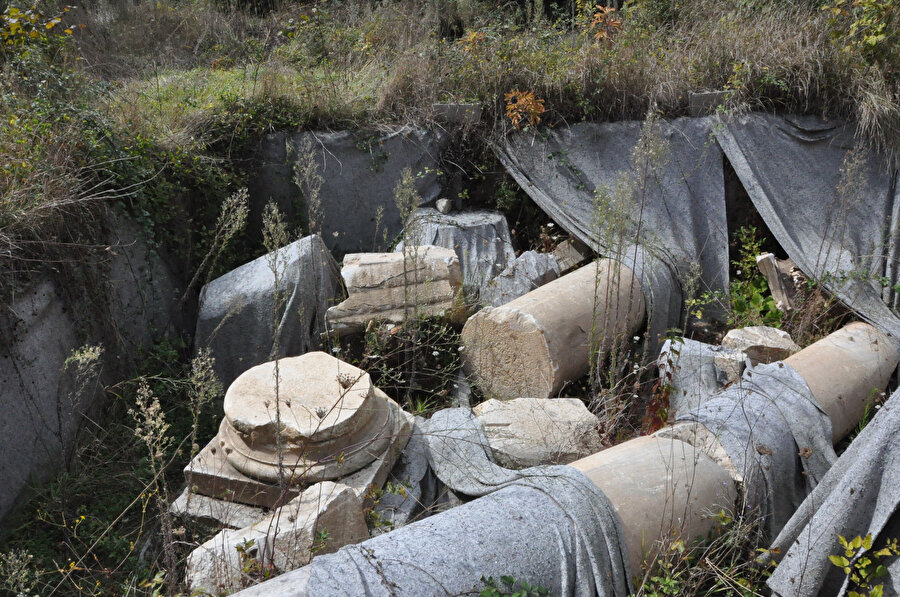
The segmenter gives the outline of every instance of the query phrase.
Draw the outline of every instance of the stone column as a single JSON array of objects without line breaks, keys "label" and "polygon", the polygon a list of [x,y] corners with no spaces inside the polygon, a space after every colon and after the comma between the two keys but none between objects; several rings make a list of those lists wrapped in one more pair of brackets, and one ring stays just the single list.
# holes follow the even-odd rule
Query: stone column
[{"label": "stone column", "polygon": [[[721,485],[728,475],[737,476],[722,448],[711,432],[698,423],[680,423],[651,437],[638,438],[574,462],[570,466],[582,471],[609,497],[622,521],[632,570],[639,569],[650,546],[660,537],[673,537],[672,530],[687,539],[704,534],[714,526],[707,513],[730,503],[717,498],[732,494],[722,492]],[[850,324],[784,360],[803,377],[820,406],[832,420],[834,442],[840,441],[859,421],[866,405],[875,393],[884,389],[900,358],[889,338],[867,323],[858,322]],[[703,451],[717,461],[697,457]],[[676,437],[691,441],[695,448]]]},{"label": "stone column", "polygon": [[[733,471],[717,463],[722,448],[713,436],[691,444],[672,437],[640,437],[570,464],[603,490],[620,521],[631,572],[636,574],[644,564],[646,550],[663,537],[690,540],[716,526],[710,514],[734,505],[737,494]],[[546,586],[560,583],[560,570],[568,570],[571,563],[547,548],[568,538],[563,531],[540,523],[539,511],[522,509],[514,498],[515,488],[505,488],[460,507],[363,543],[360,547],[372,558],[359,570],[376,569],[388,595],[393,582],[403,582],[420,573],[419,562],[409,555],[438,537],[443,558],[437,574],[457,586],[476,587],[481,573],[498,564],[493,556],[503,554],[503,569],[520,572],[529,583]],[[867,324],[852,324],[785,360],[804,378],[823,409],[835,418],[835,430],[847,429],[875,389],[882,389],[900,358],[890,339]],[[340,583],[340,577],[313,577],[308,566],[241,593],[248,596],[274,594],[299,597],[315,594],[326,583]],[[523,528],[530,540],[522,539],[511,552],[507,537],[520,538]],[[552,560],[538,572],[533,562],[545,562]],[[478,520],[478,527],[464,528],[471,520]],[[340,574],[338,566],[332,570],[324,563],[325,571]],[[689,424],[708,434],[701,425]]]},{"label": "stone column", "polygon": [[555,395],[566,382],[580,377],[589,371],[592,342],[597,350],[608,349],[616,338],[632,334],[638,330],[645,317],[645,301],[638,280],[632,270],[612,260],[602,259],[536,289],[500,307],[486,307],[470,318],[462,330],[463,360],[467,371],[474,375],[476,383],[488,398],[507,400],[522,397],[545,398]]},{"label": "stone column", "polygon": [[784,361],[803,376],[816,400],[832,421],[833,438],[836,443],[858,424],[866,408],[886,386],[897,365],[899,353],[891,339],[867,323],[854,322],[835,332],[789,357]]},{"label": "stone column", "polygon": [[637,438],[579,460],[569,465],[587,475],[606,495],[615,508],[622,523],[630,569],[635,574],[644,567],[644,562],[654,560],[656,543],[662,537],[690,539],[707,535],[718,523],[709,514],[723,508],[729,512],[736,502],[737,489],[728,472],[697,448],[681,440],[650,436]]}]

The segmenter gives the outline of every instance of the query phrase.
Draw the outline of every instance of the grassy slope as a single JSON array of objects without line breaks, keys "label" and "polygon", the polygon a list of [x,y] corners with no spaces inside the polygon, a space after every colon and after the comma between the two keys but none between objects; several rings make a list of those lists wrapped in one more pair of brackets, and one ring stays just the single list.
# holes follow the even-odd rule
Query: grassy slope
[{"label": "grassy slope", "polygon": [[[844,17],[813,4],[762,0],[699,0],[681,3],[641,0],[611,16],[622,24],[602,39],[593,23],[595,9],[581,0],[561,14],[530,18],[519,4],[469,0],[291,3],[264,15],[220,11],[207,0],[122,3],[102,0],[63,15],[63,23],[37,40],[4,48],[0,159],[0,254],[14,255],[24,242],[53,237],[39,232],[60,201],[105,198],[169,165],[169,180],[185,173],[184,162],[210,162],[242,152],[248,140],[261,131],[317,127],[360,127],[391,123],[434,125],[434,102],[477,102],[486,112],[476,136],[487,141],[511,129],[504,115],[504,95],[513,90],[531,91],[544,102],[543,124],[556,126],[581,120],[637,119],[653,108],[668,116],[686,115],[691,90],[727,90],[726,110],[791,110],[857,119],[866,141],[894,148],[900,135],[900,52],[896,32],[879,39],[868,18],[886,25],[886,31],[900,30],[896,7],[864,1]],[[153,152],[159,160],[129,169],[116,160],[144,161]],[[43,5],[41,23],[59,11]],[[73,26],[72,36],[54,36],[66,24]],[[851,24],[869,23],[849,36]],[[108,193],[98,195],[97,180]]]}]

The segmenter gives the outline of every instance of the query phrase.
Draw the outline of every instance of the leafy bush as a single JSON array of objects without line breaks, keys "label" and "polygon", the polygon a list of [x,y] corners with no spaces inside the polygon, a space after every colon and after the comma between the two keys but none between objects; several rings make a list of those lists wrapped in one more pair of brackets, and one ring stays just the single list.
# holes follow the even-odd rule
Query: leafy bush
[{"label": "leafy bush", "polygon": [[895,68],[900,52],[900,8],[897,3],[890,0],[837,0],[821,7],[830,14],[829,23],[835,43],[845,52],[859,54],[868,62],[872,64],[878,63],[887,67],[891,65]]},{"label": "leafy bush", "polygon": [[773,327],[781,327],[782,313],[776,306],[774,299],[769,292],[768,283],[756,266],[756,256],[763,253],[762,242],[754,225],[739,228],[736,237],[738,248],[738,258],[731,262],[735,269],[730,286],[732,312],[730,324],[734,327],[742,327],[750,325],[763,325]]},{"label": "leafy bush", "polygon": [[478,597],[549,597],[550,593],[548,588],[532,585],[524,581],[516,580],[513,576],[500,576],[500,584],[498,584],[493,577],[486,578],[484,577],[480,578],[484,586]]},{"label": "leafy bush", "polygon": [[887,570],[883,563],[884,559],[900,555],[900,550],[897,539],[888,539],[883,547],[873,550],[873,537],[869,534],[864,537],[857,536],[850,540],[838,534],[838,540],[843,551],[843,555],[829,555],[831,563],[841,569],[850,581],[849,597],[882,597],[884,590],[883,584],[874,584],[878,579],[887,575]]}]

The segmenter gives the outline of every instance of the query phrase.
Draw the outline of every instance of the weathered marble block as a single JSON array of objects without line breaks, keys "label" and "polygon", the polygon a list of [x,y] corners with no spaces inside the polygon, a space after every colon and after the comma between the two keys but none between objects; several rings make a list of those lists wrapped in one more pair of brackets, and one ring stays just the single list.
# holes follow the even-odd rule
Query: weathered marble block
[{"label": "weathered marble block", "polygon": [[800,347],[791,339],[790,335],[783,331],[775,328],[764,326],[750,326],[730,330],[722,340],[722,346],[745,353],[753,365],[760,363],[770,363],[784,359],[799,351]]},{"label": "weathered marble block", "polygon": [[458,258],[453,250],[435,246],[409,246],[401,253],[363,253],[346,255],[341,272],[349,297],[339,304],[328,309],[326,318],[330,329],[338,333],[361,331],[369,321],[376,320],[399,323],[416,316],[449,316],[453,318],[462,305],[460,293],[462,277]]},{"label": "weathered marble block", "polygon": [[260,569],[273,568],[275,572],[284,572],[298,568],[308,563],[315,554],[332,552],[345,545],[360,542],[369,537],[364,517],[362,499],[348,486],[325,481],[306,488],[300,495],[261,520],[241,529],[226,529],[195,549],[187,558],[186,581],[192,591],[203,591],[213,594],[241,589],[249,579],[246,571],[257,565]]},{"label": "weathered marble block", "polygon": [[602,447],[597,430],[598,420],[587,408],[581,400],[574,398],[541,399],[521,398],[508,401],[489,400],[475,407],[473,412],[481,424],[496,462],[504,467],[518,469],[547,464],[566,464],[599,451]]}]

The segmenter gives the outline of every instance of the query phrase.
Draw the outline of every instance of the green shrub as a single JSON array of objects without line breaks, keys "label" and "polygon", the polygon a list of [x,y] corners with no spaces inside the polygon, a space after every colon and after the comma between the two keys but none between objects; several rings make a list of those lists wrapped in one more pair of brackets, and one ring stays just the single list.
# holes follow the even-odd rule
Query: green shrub
[{"label": "green shrub", "polygon": [[482,576],[481,581],[485,585],[478,597],[549,597],[550,593],[548,588],[532,585],[524,581],[517,580],[511,576],[501,576],[499,585],[493,577],[486,578]]},{"label": "green shrub", "polygon": [[842,570],[850,582],[849,597],[882,597],[884,590],[883,584],[874,584],[878,579],[887,575],[887,570],[883,563],[884,558],[900,556],[900,550],[897,539],[888,539],[882,548],[873,550],[873,537],[869,534],[864,537],[857,536],[849,540],[838,534],[838,540],[843,550],[842,554],[828,556],[831,563]]},{"label": "green shrub", "polygon": [[756,256],[764,252],[762,247],[763,242],[754,226],[749,226],[738,229],[736,236],[739,257],[731,262],[735,272],[730,282],[731,310],[730,324],[734,327],[742,327],[752,325],[763,325],[773,327],[781,327],[782,315],[769,291],[768,283],[756,265]]}]

